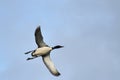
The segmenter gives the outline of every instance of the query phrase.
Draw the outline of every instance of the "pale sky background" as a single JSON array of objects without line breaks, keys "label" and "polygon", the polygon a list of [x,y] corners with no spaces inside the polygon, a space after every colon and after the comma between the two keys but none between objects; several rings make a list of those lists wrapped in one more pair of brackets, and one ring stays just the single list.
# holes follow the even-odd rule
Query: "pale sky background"
[{"label": "pale sky background", "polygon": [[[120,0],[0,0],[0,51],[0,80],[120,80]],[[30,55],[24,55],[24,52],[38,48],[34,39],[34,32],[36,28],[40,23],[45,42],[49,45],[52,46],[59,44],[66,46],[62,49],[55,50],[51,52],[51,57],[57,68],[62,75],[58,77],[53,76],[47,69],[43,63],[42,59],[38,58],[31,61],[26,61],[26,58],[30,57]]]}]

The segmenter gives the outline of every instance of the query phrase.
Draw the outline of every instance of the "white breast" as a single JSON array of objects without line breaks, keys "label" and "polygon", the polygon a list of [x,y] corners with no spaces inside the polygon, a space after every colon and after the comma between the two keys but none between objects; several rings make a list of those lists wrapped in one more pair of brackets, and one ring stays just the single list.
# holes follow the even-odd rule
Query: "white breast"
[{"label": "white breast", "polygon": [[43,47],[41,48],[37,48],[35,52],[32,54],[35,55],[39,56],[47,54],[53,49],[49,47]]}]

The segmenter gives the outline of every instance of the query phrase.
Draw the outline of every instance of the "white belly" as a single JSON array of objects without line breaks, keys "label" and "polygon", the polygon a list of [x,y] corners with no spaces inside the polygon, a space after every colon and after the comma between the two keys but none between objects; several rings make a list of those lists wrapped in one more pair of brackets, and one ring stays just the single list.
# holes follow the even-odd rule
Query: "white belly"
[{"label": "white belly", "polygon": [[48,54],[52,49],[53,48],[47,47],[43,47],[41,48],[37,48],[36,51],[31,55],[35,56],[39,56]]}]

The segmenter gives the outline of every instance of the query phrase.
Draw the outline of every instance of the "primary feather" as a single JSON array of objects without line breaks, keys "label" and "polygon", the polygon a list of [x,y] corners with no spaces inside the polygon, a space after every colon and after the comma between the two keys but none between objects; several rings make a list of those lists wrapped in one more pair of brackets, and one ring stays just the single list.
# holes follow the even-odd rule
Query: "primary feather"
[{"label": "primary feather", "polygon": [[47,44],[43,41],[43,36],[42,35],[40,26],[38,26],[35,31],[35,39],[36,43],[38,46],[39,47],[44,47],[49,45],[45,45]]}]

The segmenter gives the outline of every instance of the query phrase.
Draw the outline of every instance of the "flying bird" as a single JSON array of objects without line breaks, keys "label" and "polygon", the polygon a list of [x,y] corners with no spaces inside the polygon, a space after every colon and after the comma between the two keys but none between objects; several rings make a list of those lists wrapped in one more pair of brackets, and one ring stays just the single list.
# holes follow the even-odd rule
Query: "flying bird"
[{"label": "flying bird", "polygon": [[37,49],[26,52],[25,54],[31,53],[32,58],[31,56],[31,58],[27,58],[27,60],[32,60],[33,59],[41,56],[44,63],[50,72],[55,76],[59,76],[60,75],[59,71],[55,68],[54,64],[51,59],[50,56],[50,52],[55,49],[61,48],[64,46],[58,45],[57,45],[53,47],[48,46],[44,41],[43,38],[41,31],[41,30],[40,26],[38,26],[35,31],[35,35],[34,33],[35,37],[36,44],[38,45],[38,48]]}]

